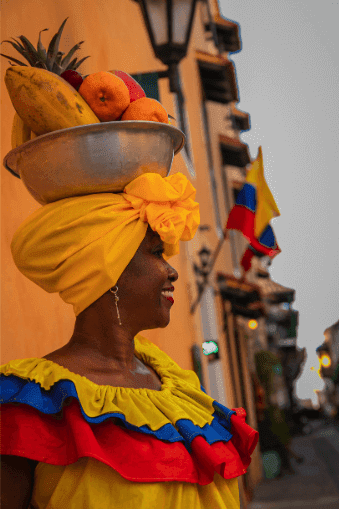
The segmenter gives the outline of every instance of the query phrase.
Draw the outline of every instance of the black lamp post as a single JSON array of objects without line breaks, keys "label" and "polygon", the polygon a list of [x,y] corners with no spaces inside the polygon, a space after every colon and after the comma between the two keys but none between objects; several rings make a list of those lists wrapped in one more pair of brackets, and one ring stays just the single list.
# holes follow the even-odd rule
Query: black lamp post
[{"label": "black lamp post", "polygon": [[[185,99],[181,88],[178,69],[179,62],[186,56],[193,23],[194,16],[197,0],[135,0],[140,4],[141,10],[151,43],[156,57],[160,59],[168,68],[168,70],[158,72],[158,78],[169,78],[170,92],[176,93],[180,128],[187,138],[188,131],[184,111]],[[191,156],[187,144],[182,153],[187,155],[189,171],[195,176],[194,169],[192,170]]]},{"label": "black lamp post", "polygon": [[193,304],[191,308],[191,313],[193,313],[196,307],[199,302],[203,292],[208,282],[208,277],[210,272],[211,252],[207,247],[203,246],[198,253],[200,261],[200,267],[194,262],[193,267],[195,273],[198,277],[197,281],[198,291],[198,298]]},{"label": "black lamp post", "polygon": [[193,21],[197,0],[137,0],[140,4],[144,20],[155,55],[168,67],[168,73],[166,73],[169,78],[171,92],[180,93],[180,86],[178,90],[178,76],[177,67],[179,63],[186,55],[192,28]]}]

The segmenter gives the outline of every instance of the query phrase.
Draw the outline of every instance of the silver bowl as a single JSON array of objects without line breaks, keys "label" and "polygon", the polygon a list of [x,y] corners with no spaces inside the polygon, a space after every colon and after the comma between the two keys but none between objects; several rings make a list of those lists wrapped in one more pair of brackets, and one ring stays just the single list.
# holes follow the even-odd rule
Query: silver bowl
[{"label": "silver bowl", "polygon": [[121,192],[128,183],[144,173],[159,173],[163,178],[169,174],[174,154],[178,153],[185,144],[185,135],[173,125],[147,121],[114,121],[81,126],[55,131],[35,138],[10,151],[4,158],[4,165],[12,174],[21,179],[32,196],[42,205],[72,196],[109,192]]}]

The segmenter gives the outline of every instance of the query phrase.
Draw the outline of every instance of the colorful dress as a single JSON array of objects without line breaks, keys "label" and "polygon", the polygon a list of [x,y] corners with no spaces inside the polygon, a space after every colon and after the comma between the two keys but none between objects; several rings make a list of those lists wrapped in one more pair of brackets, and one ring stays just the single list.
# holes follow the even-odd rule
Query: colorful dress
[{"label": "colorful dress", "polygon": [[135,338],[135,356],[156,371],[162,382],[161,390],[125,388],[99,385],[51,361],[41,358],[32,358],[12,361],[0,368],[0,381],[2,410],[1,439],[1,453],[26,457],[39,462],[35,470],[33,494],[30,507],[36,509],[112,509],[124,507],[124,509],[222,509],[239,509],[239,499],[237,477],[245,473],[251,461],[250,457],[258,441],[258,433],[245,423],[245,413],[243,409],[230,410],[206,394],[200,386],[199,379],[193,371],[181,369],[170,357],[145,338],[137,334]]}]

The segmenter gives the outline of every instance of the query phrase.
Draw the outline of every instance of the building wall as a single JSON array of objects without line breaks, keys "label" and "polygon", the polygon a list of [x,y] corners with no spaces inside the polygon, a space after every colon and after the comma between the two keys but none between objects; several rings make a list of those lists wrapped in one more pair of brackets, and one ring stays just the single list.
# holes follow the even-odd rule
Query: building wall
[{"label": "building wall", "polygon": [[[65,18],[69,17],[64,29],[64,35],[61,45],[62,50],[70,49],[78,40],[85,40],[81,56],[92,55],[81,67],[83,74],[110,69],[121,69],[131,74],[165,69],[163,64],[154,58],[153,54],[137,3],[130,0],[122,2],[102,0],[94,3],[87,0],[76,0],[71,3],[62,0],[57,4],[52,0],[25,1],[15,0],[3,5],[2,22],[2,39],[8,39],[22,33],[35,44],[42,28],[49,27],[49,31],[41,36],[46,46]],[[10,250],[10,243],[14,233],[21,223],[40,206],[29,194],[21,181],[2,168],[2,267],[3,273],[2,296],[2,335],[1,364],[15,358],[40,357],[66,343],[71,336],[74,324],[74,315],[71,307],[63,302],[57,294],[48,294],[20,274],[13,262]],[[189,300],[186,290],[185,278],[186,264],[185,247],[172,263],[181,275],[181,284],[177,284],[176,301],[170,326],[165,330],[152,333],[152,339],[169,353],[184,369],[192,368],[189,348],[195,337],[194,319],[188,321],[181,318],[188,314]],[[6,60],[1,56],[1,91],[2,95],[1,144],[3,157],[11,148],[11,126],[14,113],[4,82],[4,76],[7,66]],[[159,84],[161,101],[170,115],[174,112],[173,98],[168,89],[167,80],[160,80]],[[188,176],[186,168],[179,154],[172,165],[172,172],[181,171]],[[15,56],[15,51],[8,45],[5,52]],[[28,16],[32,22],[27,24]]]},{"label": "building wall", "polygon": [[[80,70],[85,74],[108,69],[121,69],[131,74],[164,70],[164,65],[155,58],[146,32],[138,4],[134,1],[100,0],[94,4],[88,0],[60,1],[57,6],[53,0],[33,1],[14,0],[3,5],[2,38],[7,39],[22,33],[35,44],[42,28],[48,27],[49,31],[42,34],[42,40],[46,46],[65,18],[69,17],[64,29],[61,49],[65,51],[81,40],[85,40],[81,56],[91,55]],[[73,310],[55,294],[48,294],[20,274],[13,262],[10,250],[10,243],[14,233],[21,223],[40,206],[30,195],[21,182],[3,168],[1,173],[2,185],[2,260],[3,273],[2,298],[2,339],[1,362],[4,363],[13,358],[40,357],[66,343],[71,335],[74,324]],[[176,300],[170,325],[164,330],[148,331],[144,334],[169,353],[183,368],[192,368],[189,346],[199,339],[199,321],[189,315],[189,307],[196,294],[195,279],[190,266],[203,240],[213,252],[219,240],[216,230],[205,140],[202,126],[201,103],[202,99],[196,55],[197,50],[216,51],[211,42],[207,42],[202,23],[206,20],[206,7],[198,3],[188,56],[181,64],[180,70],[189,122],[189,137],[192,148],[196,179],[191,178],[180,154],[175,156],[171,173],[180,171],[190,178],[197,191],[197,199],[200,203],[202,223],[211,225],[211,231],[201,240],[198,234],[189,246],[182,246],[181,253],[171,261],[181,277],[176,286]],[[4,156],[11,148],[10,133],[14,111],[4,84],[4,76],[7,66],[6,60],[2,57],[1,68],[2,115],[1,147]],[[168,112],[175,117],[175,104],[166,78],[159,81],[160,100]],[[229,247],[227,241],[216,265],[216,270],[232,272]],[[221,120],[212,125],[212,138],[224,130]],[[226,220],[226,212],[220,195],[222,221]],[[7,44],[6,52],[15,56],[15,51]],[[216,174],[220,168],[216,156]],[[225,112],[219,113],[221,119]],[[32,21],[27,24],[28,16]]]}]

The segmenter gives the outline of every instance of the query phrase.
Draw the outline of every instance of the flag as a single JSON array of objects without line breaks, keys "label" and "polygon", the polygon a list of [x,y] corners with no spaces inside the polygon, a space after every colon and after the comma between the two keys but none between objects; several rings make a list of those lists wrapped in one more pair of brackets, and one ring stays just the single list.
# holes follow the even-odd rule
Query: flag
[{"label": "flag", "polygon": [[241,264],[245,271],[248,271],[251,265],[251,260],[254,255],[260,256],[265,255],[272,258],[280,252],[273,230],[269,223],[271,219],[280,215],[280,213],[273,196],[265,180],[262,151],[259,146],[257,159],[253,162],[251,167],[246,176],[246,182],[237,196],[236,202],[229,215],[228,220],[226,225],[226,229],[239,230],[249,240],[249,245],[242,258]]}]

